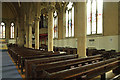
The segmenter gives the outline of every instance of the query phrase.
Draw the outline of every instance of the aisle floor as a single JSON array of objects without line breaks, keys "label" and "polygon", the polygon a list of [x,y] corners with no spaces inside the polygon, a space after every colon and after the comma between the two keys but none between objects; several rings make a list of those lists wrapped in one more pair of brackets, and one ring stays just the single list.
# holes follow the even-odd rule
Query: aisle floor
[{"label": "aisle floor", "polygon": [[[2,80],[22,80],[22,78],[17,69],[15,65],[12,60],[7,51],[1,52],[2,54]],[[1,69],[0,68],[0,70],[1,70]]]}]

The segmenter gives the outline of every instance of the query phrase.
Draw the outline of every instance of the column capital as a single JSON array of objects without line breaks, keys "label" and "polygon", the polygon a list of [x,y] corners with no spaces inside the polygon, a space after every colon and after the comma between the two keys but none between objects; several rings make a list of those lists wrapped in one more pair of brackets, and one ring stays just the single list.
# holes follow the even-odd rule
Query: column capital
[{"label": "column capital", "polygon": [[52,13],[55,9],[55,4],[57,3],[53,2],[54,3],[49,2],[47,7],[48,9],[48,11],[52,11]]},{"label": "column capital", "polygon": [[30,24],[29,22],[28,26],[32,26],[31,22]]},{"label": "column capital", "polygon": [[58,3],[56,6],[57,11],[60,12],[60,13],[65,11],[67,6],[67,5],[66,1],[65,3]]},{"label": "column capital", "polygon": [[51,6],[48,8],[49,13],[50,11],[53,12],[55,11],[55,8]]},{"label": "column capital", "polygon": [[40,21],[40,17],[35,17],[35,21]]}]

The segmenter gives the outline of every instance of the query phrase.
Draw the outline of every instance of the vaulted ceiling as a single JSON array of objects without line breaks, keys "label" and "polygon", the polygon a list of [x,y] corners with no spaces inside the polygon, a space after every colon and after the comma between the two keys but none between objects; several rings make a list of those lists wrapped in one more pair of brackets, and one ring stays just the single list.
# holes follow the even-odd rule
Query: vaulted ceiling
[{"label": "vaulted ceiling", "polygon": [[[48,9],[47,8],[49,8],[49,6],[55,6],[55,9],[58,10],[64,6],[66,6],[66,5],[68,2],[65,2],[63,3],[63,2],[12,2],[13,5],[14,5],[15,8],[18,15],[20,15],[20,13],[23,13],[23,14],[25,13],[28,14],[28,13],[31,13],[32,15],[35,15],[36,12],[36,10],[38,6],[36,6],[36,4],[39,4],[40,6],[39,7],[42,7],[43,8],[42,10],[41,13],[47,13],[48,12]],[[55,3],[53,4],[53,3]],[[54,5],[55,4],[55,5]],[[32,13],[31,12],[32,12]]]}]

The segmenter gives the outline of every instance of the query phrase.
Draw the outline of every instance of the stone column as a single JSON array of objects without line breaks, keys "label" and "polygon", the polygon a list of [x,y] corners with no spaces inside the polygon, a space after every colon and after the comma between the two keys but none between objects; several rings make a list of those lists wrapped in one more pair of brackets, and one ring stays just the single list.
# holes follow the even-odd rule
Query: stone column
[{"label": "stone column", "polygon": [[26,47],[29,47],[29,28],[27,27],[30,27],[26,25]]},{"label": "stone column", "polygon": [[65,30],[66,26],[65,28],[66,24],[66,18],[65,7],[61,7],[61,8],[58,13],[58,39],[62,39],[65,38]]},{"label": "stone column", "polygon": [[48,51],[53,51],[53,12],[54,11],[50,10],[48,12]]},{"label": "stone column", "polygon": [[66,36],[66,11],[64,6],[63,11],[63,33],[62,31],[63,36],[61,37],[65,38]]},{"label": "stone column", "polygon": [[9,42],[10,36],[10,28],[11,24],[10,26],[10,21],[7,21],[6,27],[6,31],[5,36],[7,41]]},{"label": "stone column", "polygon": [[79,56],[80,57],[85,57],[86,55],[86,15],[87,17],[86,10],[86,2],[77,2],[75,6],[75,16],[74,14],[75,18],[75,36],[77,39],[77,53]]},{"label": "stone column", "polygon": [[18,31],[18,45],[20,46],[24,46],[24,33],[23,22],[21,21],[19,22]]},{"label": "stone column", "polygon": [[18,43],[17,39],[18,35],[18,29],[17,31],[18,27],[18,18],[16,19],[15,28],[15,35],[16,45]]},{"label": "stone column", "polygon": [[15,25],[14,29],[15,27],[14,31],[15,30],[14,34],[14,38],[16,41],[16,45],[17,43],[17,33],[18,21],[17,20],[19,19],[16,19],[15,24]]},{"label": "stone column", "polygon": [[58,39],[62,39],[63,33],[62,35],[63,31],[63,12],[61,11],[59,11],[58,16]]},{"label": "stone column", "polygon": [[36,17],[35,22],[35,49],[39,49],[39,17]]},{"label": "stone column", "polygon": [[32,23],[29,23],[29,28],[28,26],[29,30],[29,35],[28,33],[29,37],[29,48],[32,48]]}]

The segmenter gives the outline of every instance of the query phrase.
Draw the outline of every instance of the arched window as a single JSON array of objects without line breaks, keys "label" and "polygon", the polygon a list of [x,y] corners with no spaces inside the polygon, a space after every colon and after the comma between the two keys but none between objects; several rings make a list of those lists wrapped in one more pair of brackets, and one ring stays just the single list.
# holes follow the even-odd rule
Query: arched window
[{"label": "arched window", "polygon": [[3,22],[1,22],[0,27],[0,38],[5,38],[5,23]]},{"label": "arched window", "polygon": [[96,34],[102,34],[103,32],[103,25],[102,27],[103,21],[102,20],[103,16],[102,18],[103,12],[103,0],[87,0],[87,35]]},{"label": "arched window", "polygon": [[14,38],[14,23],[11,23],[10,32],[10,38]]},{"label": "arched window", "polygon": [[56,11],[54,12],[53,25],[53,38],[58,38],[58,16]]},{"label": "arched window", "polygon": [[73,37],[74,35],[74,10],[73,3],[71,2],[69,2],[68,6],[67,4],[66,17],[66,37]]}]

